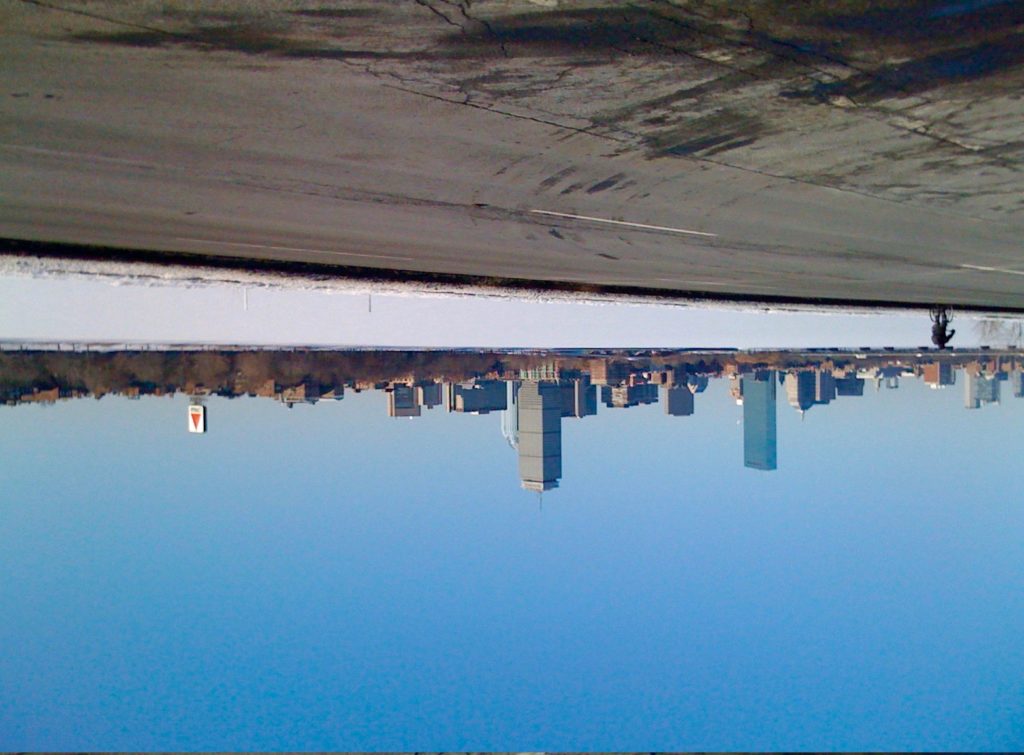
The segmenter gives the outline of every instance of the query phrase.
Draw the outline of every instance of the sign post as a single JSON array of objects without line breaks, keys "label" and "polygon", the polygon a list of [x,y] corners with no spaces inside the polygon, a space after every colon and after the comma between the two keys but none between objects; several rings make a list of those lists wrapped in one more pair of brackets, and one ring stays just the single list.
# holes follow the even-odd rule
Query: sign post
[{"label": "sign post", "polygon": [[193,404],[188,407],[189,423],[189,433],[206,433],[206,410],[205,406],[198,404]]}]

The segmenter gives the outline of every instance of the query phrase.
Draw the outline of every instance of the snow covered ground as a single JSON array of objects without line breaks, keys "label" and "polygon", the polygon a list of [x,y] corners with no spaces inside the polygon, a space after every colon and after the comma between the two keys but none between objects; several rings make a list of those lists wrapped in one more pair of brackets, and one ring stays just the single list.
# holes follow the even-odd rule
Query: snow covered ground
[{"label": "snow covered ground", "polygon": [[[929,344],[930,326],[927,313],[920,310],[853,310],[834,308],[754,308],[750,306],[521,292],[507,293],[491,289],[368,282],[153,264],[73,261],[19,257],[0,257],[0,340],[6,344],[137,346],[200,345],[293,346],[367,348],[582,348],[644,347],[761,349],[798,348],[918,347]],[[1016,345],[1022,327],[1016,319],[954,314],[954,347]]]}]

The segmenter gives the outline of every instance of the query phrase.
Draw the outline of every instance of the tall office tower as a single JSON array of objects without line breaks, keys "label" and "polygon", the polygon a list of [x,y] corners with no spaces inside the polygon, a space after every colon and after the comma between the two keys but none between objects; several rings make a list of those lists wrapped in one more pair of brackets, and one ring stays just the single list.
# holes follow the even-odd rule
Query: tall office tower
[{"label": "tall office tower", "polygon": [[405,384],[394,384],[388,394],[388,417],[418,417],[422,413],[416,399],[416,392],[413,386]]},{"label": "tall office tower", "polygon": [[597,391],[596,386],[592,385],[588,376],[573,380],[574,388],[573,394],[574,400],[574,417],[581,418],[587,416],[592,416],[597,414]]},{"label": "tall office tower", "polygon": [[802,412],[810,408],[815,403],[815,377],[812,372],[804,372],[790,373],[785,376],[785,385],[788,401],[790,405]]},{"label": "tall office tower", "polygon": [[597,394],[596,387],[591,384],[588,375],[578,378],[561,380],[559,384],[561,395],[561,413],[563,417],[570,417],[581,418],[597,414]]},{"label": "tall office tower", "polygon": [[561,454],[561,390],[557,383],[526,381],[520,386],[516,400],[518,412],[519,470],[523,488],[540,492],[556,488],[562,473]]},{"label": "tall office tower", "polygon": [[835,380],[830,372],[823,370],[815,370],[814,375],[815,392],[813,401],[817,404],[828,404],[836,397],[836,389]]},{"label": "tall office tower", "polygon": [[664,385],[660,386],[661,398],[666,414],[673,416],[691,416],[694,412],[694,395],[687,386],[668,386]]},{"label": "tall office tower", "polygon": [[561,417],[565,418],[574,416],[574,409],[575,399],[572,381],[566,380],[558,381],[560,396]]},{"label": "tall office tower", "polygon": [[442,387],[440,383],[430,381],[418,383],[416,387],[416,398],[419,405],[429,408],[442,404]]},{"label": "tall office tower", "polygon": [[751,375],[744,375],[741,379],[741,387],[743,398],[744,454],[744,465],[749,468],[768,471],[777,469],[776,383],[776,373],[772,371],[760,371]]}]

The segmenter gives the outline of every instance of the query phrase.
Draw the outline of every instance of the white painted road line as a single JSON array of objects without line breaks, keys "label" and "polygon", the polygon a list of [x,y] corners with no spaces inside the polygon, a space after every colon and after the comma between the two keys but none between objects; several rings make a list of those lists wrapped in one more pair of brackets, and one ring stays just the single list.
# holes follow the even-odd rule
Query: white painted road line
[{"label": "white painted road line", "polygon": [[154,168],[155,164],[135,159],[114,157],[100,154],[60,150],[13,144],[0,144],[0,149],[22,152],[50,157],[80,159],[87,161],[107,163],[150,169]]},{"label": "white painted road line", "polygon": [[411,261],[415,261],[414,257],[344,252],[297,247],[277,246],[236,242],[231,242],[185,237],[175,237],[175,241],[209,244],[278,251],[289,251],[312,254],[381,259]]},{"label": "white painted road line", "polygon": [[717,237],[718,234],[685,229],[614,220],[588,216],[534,209],[529,212],[536,214],[588,221],[642,229],[709,237]]},{"label": "white painted road line", "polygon": [[1013,275],[1024,276],[1024,271],[1013,270],[1004,268],[982,266],[967,264],[961,264],[960,268],[978,271],[1000,273]]}]

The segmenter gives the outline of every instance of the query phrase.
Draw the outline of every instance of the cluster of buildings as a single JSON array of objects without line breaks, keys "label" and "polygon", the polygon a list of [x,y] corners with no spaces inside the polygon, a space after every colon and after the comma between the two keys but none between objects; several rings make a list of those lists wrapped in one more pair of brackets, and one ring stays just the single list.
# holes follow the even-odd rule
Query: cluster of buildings
[{"label": "cluster of buildings", "polygon": [[502,435],[518,453],[521,484],[526,489],[541,492],[557,487],[561,476],[561,421],[565,418],[583,418],[597,413],[598,400],[608,408],[625,408],[660,403],[667,415],[684,417],[695,413],[695,397],[706,389],[710,378],[728,377],[732,384],[730,392],[743,409],[744,467],[765,471],[777,470],[777,396],[780,389],[790,406],[802,414],[819,405],[826,405],[840,398],[863,396],[867,384],[876,389],[898,390],[901,379],[921,379],[934,390],[956,385],[958,369],[962,369],[967,409],[999,401],[1001,383],[1008,382],[1015,397],[1024,397],[1024,364],[996,359],[987,362],[973,361],[960,367],[950,362],[917,363],[900,361],[868,367],[843,366],[790,367],[785,370],[729,368],[700,373],[683,366],[653,368],[628,361],[593,360],[587,369],[563,369],[549,364],[498,379],[469,380],[461,383],[393,383],[387,387],[389,416],[419,416],[422,407],[442,406],[447,411],[479,413],[501,412]]},{"label": "cluster of buildings", "polygon": [[1003,382],[1015,398],[1024,397],[1024,373],[1018,361],[996,358],[986,361],[974,360],[960,366],[952,362],[908,363],[894,363],[866,369],[843,368],[788,371],[782,379],[788,403],[800,412],[806,412],[816,405],[827,404],[842,396],[862,396],[866,382],[872,384],[877,389],[899,389],[900,379],[920,379],[932,389],[944,389],[956,385],[959,371],[963,384],[965,409],[977,409],[986,404],[1000,402]]},{"label": "cluster of buildings", "polygon": [[[1004,388],[1015,397],[1024,397],[1024,363],[1014,355],[964,360],[859,355],[810,359],[781,354],[761,364],[723,360],[675,361],[650,357],[530,360],[530,367],[512,369],[497,363],[494,369],[459,380],[417,379],[414,375],[385,381],[349,380],[328,385],[312,377],[287,387],[270,378],[238,389],[233,386],[206,387],[190,383],[180,388],[200,403],[205,395],[249,395],[274,399],[287,406],[344,398],[346,390],[375,390],[385,392],[388,417],[415,418],[430,410],[478,414],[501,413],[501,434],[517,453],[522,488],[540,493],[558,487],[562,472],[562,421],[596,415],[599,403],[612,410],[660,403],[666,416],[683,417],[693,415],[697,396],[705,391],[711,378],[728,378],[732,397],[743,407],[743,451],[745,467],[765,471],[777,469],[777,393],[782,392],[788,405],[802,414],[842,398],[863,396],[865,388],[898,390],[901,380],[919,379],[935,390],[963,384],[965,408],[972,409],[999,402]],[[38,389],[6,391],[2,398],[8,403],[48,403],[92,394],[83,390]],[[149,394],[164,395],[178,391],[164,386],[129,385],[109,392],[132,399]]]}]

